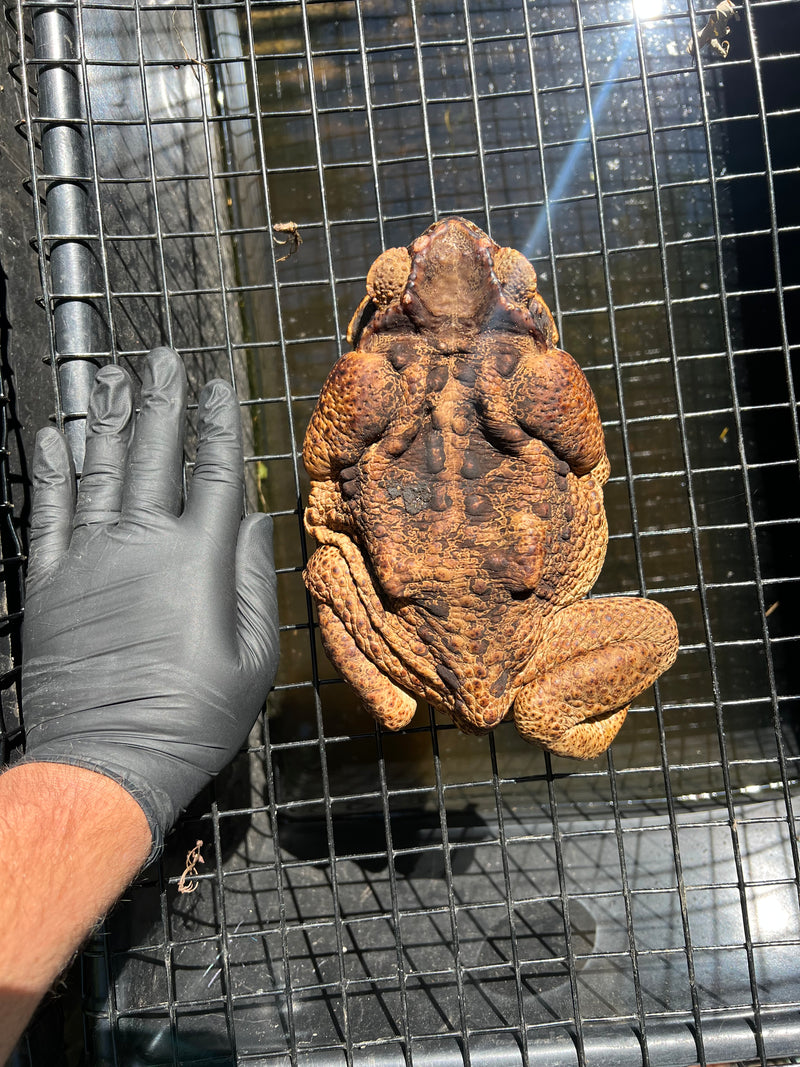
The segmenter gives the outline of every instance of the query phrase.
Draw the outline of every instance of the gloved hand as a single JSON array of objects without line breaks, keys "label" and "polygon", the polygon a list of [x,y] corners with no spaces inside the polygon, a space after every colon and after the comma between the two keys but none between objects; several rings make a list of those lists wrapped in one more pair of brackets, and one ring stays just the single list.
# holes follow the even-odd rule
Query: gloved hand
[{"label": "gloved hand", "polygon": [[28,742],[25,760],[67,763],[100,772],[121,784],[141,805],[153,833],[153,860],[180,812],[242,746],[274,678],[278,656],[278,629],[271,518],[255,514],[240,522],[243,499],[243,460],[239,410],[231,387],[219,379],[207,385],[200,396],[198,453],[186,504],[181,512],[183,442],[187,385],[183,365],[174,351],[161,347],[150,352],[143,382],[140,413],[134,418],[132,385],[126,371],[112,365],[99,370],[88,408],[85,468],[76,497],[74,469],[64,437],[52,428],[39,432],[33,463],[33,509],[23,637],[23,710]]}]

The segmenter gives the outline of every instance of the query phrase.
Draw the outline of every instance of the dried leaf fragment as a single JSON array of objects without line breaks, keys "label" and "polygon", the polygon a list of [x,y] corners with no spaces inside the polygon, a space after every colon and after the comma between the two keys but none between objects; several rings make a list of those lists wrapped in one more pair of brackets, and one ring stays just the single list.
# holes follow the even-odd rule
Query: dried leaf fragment
[{"label": "dried leaf fragment", "polygon": [[[709,45],[712,51],[722,58],[727,58],[729,52],[730,42],[728,38],[731,32],[730,25],[731,20],[740,21],[738,10],[732,0],[723,0],[716,7],[705,26],[698,36],[698,43],[699,49]],[[690,55],[694,49],[694,40],[690,39],[686,50]]]}]

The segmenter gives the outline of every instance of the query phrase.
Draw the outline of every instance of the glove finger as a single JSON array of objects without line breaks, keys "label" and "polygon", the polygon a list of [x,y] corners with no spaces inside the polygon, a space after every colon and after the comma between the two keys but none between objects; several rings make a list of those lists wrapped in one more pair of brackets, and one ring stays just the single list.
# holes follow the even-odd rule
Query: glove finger
[{"label": "glove finger", "polygon": [[132,433],[133,393],[129,375],[120,367],[111,365],[100,369],[96,376],[88,407],[86,433],[86,449],[83,472],[79,486],[74,528],[117,522],[122,504],[123,483],[127,453]]},{"label": "glove finger", "polygon": [[29,576],[38,575],[49,569],[67,550],[70,544],[76,492],[74,463],[65,439],[55,428],[49,427],[40,431],[36,438],[32,469],[33,500],[30,533],[30,553]]},{"label": "glove finger", "polygon": [[277,594],[277,582],[273,558],[273,525],[270,516],[255,514],[247,517],[241,524],[236,555],[237,629],[240,651],[240,662],[254,675],[252,684],[261,705],[274,679],[279,655],[279,640]]},{"label": "glove finger", "polygon": [[144,518],[155,513],[179,514],[181,506],[183,449],[187,387],[186,374],[181,359],[171,348],[159,347],[149,353],[142,386],[141,409],[136,419],[132,442],[129,449],[127,473],[123,491],[122,511],[126,516]]},{"label": "glove finger", "polygon": [[234,545],[239,527],[243,503],[243,454],[241,422],[237,400],[231,386],[220,378],[206,384],[200,396],[199,407],[199,434],[196,458],[186,510],[187,514],[223,545]]}]

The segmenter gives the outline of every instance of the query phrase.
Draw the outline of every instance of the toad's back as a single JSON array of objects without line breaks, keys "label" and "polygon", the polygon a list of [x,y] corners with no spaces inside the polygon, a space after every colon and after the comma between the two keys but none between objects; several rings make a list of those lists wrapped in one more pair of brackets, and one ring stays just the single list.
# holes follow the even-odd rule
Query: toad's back
[{"label": "toad's back", "polygon": [[343,493],[349,499],[355,535],[370,559],[380,586],[391,597],[443,612],[454,599],[477,614],[493,614],[528,600],[530,611],[540,611],[582,595],[591,585],[602,563],[607,539],[599,485],[592,477],[576,478],[545,442],[523,432],[496,395],[500,382],[513,389],[518,366],[504,378],[497,373],[496,354],[479,351],[447,355],[428,352],[418,340],[416,358],[398,372],[403,384],[401,396],[415,399],[394,412],[384,436],[369,447],[343,480]]}]

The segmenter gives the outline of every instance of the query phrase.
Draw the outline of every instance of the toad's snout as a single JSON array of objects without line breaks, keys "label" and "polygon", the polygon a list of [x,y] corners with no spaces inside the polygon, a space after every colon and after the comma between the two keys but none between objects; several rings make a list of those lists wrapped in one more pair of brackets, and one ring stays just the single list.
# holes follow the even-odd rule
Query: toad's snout
[{"label": "toad's snout", "polygon": [[494,242],[473,224],[459,217],[442,220],[430,228],[411,245],[412,263],[402,303],[405,313],[417,324],[431,330],[465,329],[472,332],[481,325],[501,294],[493,266]]}]

